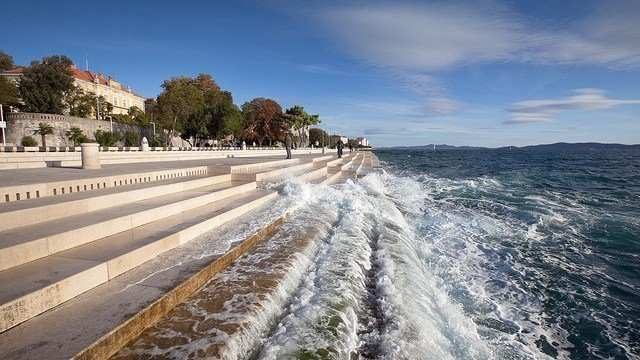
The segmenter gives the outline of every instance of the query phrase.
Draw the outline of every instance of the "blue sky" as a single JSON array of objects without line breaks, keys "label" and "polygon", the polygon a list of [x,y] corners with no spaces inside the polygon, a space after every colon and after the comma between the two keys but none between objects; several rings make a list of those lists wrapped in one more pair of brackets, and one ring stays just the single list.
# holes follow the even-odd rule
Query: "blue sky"
[{"label": "blue sky", "polygon": [[4,3],[0,49],[13,55],[17,63],[24,64],[50,54],[66,54],[83,68],[87,57],[90,69],[111,75],[149,98],[158,95],[163,80],[178,75],[212,74],[223,89],[231,90],[238,105],[255,97],[270,97],[285,106],[302,103],[309,112],[320,113],[324,128],[350,136],[366,136],[377,146],[439,143],[492,146],[592,141],[640,144],[640,1],[517,1],[421,1],[299,2],[277,1],[246,2],[80,1],[23,1]]}]

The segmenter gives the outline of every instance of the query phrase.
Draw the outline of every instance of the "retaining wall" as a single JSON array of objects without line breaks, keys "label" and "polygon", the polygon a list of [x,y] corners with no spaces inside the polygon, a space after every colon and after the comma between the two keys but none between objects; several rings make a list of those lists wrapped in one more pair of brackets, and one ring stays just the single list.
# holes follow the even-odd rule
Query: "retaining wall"
[{"label": "retaining wall", "polygon": [[[43,122],[51,125],[54,129],[54,134],[46,136],[47,146],[63,147],[68,146],[73,146],[72,142],[68,140],[65,134],[70,128],[75,127],[80,128],[89,138],[93,138],[96,130],[110,131],[111,127],[111,122],[102,120],[90,119],[63,115],[35,113],[6,113],[7,126],[6,133],[6,141],[8,144],[21,145],[22,136],[32,136],[38,143],[41,147],[41,136],[32,134],[38,127],[39,123]],[[141,139],[144,135],[149,139],[152,137],[153,129],[151,125],[148,127],[142,127],[135,125],[125,124],[113,121],[113,130],[118,133],[131,132],[138,133]],[[171,143],[175,146],[187,146],[188,144],[179,138],[173,138]]]}]

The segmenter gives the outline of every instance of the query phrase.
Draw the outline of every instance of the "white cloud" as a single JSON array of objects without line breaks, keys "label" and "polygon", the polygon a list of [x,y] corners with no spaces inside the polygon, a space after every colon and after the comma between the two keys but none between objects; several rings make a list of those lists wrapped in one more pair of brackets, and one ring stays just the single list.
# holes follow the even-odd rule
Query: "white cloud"
[{"label": "white cloud", "polygon": [[[442,115],[457,111],[461,107],[436,80],[435,75],[457,67],[475,64],[505,62],[545,64],[584,64],[618,68],[640,68],[640,16],[640,1],[608,1],[595,8],[590,16],[551,28],[549,23],[535,23],[510,9],[495,2],[482,1],[470,3],[439,2],[426,5],[397,3],[334,7],[320,12],[320,18],[346,50],[362,60],[386,70],[404,86],[422,97],[425,115]],[[514,114],[510,122],[539,122],[552,120],[549,114]]]},{"label": "white cloud", "polygon": [[569,110],[580,110],[587,111],[608,109],[623,105],[627,105],[640,104],[640,99],[625,100],[608,98],[603,90],[593,88],[575,89],[573,95],[565,98],[557,99],[530,100],[518,102],[512,105],[508,110],[511,114],[511,118],[505,121],[506,124],[517,124],[547,122],[552,121],[554,116],[559,112]]},{"label": "white cloud", "polygon": [[469,4],[438,3],[429,5],[404,5],[392,4],[361,7],[340,7],[327,10],[322,16],[339,39],[353,55],[379,66],[422,72],[444,70],[460,65],[501,61],[574,64],[592,64],[616,67],[640,66],[640,1],[608,1],[590,16],[553,31],[533,25],[514,12],[497,4],[484,2]]},{"label": "white cloud", "polygon": [[455,64],[495,59],[508,56],[515,40],[513,25],[490,13],[462,6],[442,5],[425,6],[403,5],[382,5],[384,6],[351,7],[329,10],[327,19],[353,53],[379,65],[418,70],[428,70],[441,69]]},{"label": "white cloud", "polygon": [[348,75],[344,71],[338,70],[331,67],[327,65],[321,64],[300,64],[295,66],[301,71],[314,74],[327,75]]}]

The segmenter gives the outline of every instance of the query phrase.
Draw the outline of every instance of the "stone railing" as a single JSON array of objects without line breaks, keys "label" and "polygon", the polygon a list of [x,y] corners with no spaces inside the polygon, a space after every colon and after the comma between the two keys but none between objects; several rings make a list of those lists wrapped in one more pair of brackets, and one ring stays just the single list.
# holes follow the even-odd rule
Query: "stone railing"
[{"label": "stone railing", "polygon": [[[18,152],[77,152],[81,151],[81,147],[65,146],[53,146],[41,147],[37,146],[33,147],[17,146],[0,146],[0,152],[8,152],[6,153]],[[149,147],[149,151],[231,151],[242,151],[242,147],[224,146],[215,146],[213,147]],[[141,151],[141,147],[100,147],[100,152],[134,152]],[[284,147],[257,147],[249,146],[244,150],[284,150]],[[307,150],[312,148],[300,148],[300,150]]]}]

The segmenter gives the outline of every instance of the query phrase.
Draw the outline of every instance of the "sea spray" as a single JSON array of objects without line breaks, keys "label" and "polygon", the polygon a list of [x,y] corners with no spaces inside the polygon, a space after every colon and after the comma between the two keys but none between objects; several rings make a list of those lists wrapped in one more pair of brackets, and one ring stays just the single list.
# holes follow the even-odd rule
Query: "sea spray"
[{"label": "sea spray", "polygon": [[[595,162],[554,157],[553,153],[540,158],[443,151],[433,154],[414,153],[410,159],[402,152],[390,152],[384,157],[386,170],[333,188],[286,181],[276,187],[284,196],[278,209],[296,209],[292,222],[263,249],[247,257],[247,263],[226,274],[228,283],[247,274],[261,280],[266,273],[278,274],[279,281],[265,295],[240,291],[226,299],[223,310],[190,314],[219,321],[224,326],[242,323],[240,330],[214,334],[189,343],[190,353],[199,358],[212,343],[225,344],[220,356],[231,358],[272,359],[345,359],[349,358],[404,359],[429,358],[456,359],[486,359],[605,358],[638,359],[639,342],[637,281],[639,248],[636,234],[640,232],[640,186],[622,169],[600,169]],[[315,239],[309,247],[291,257],[285,266],[270,268],[260,264],[301,231],[313,233]],[[185,354],[165,348],[140,346],[138,354],[158,354],[178,359]],[[163,331],[166,342],[190,341],[176,327]],[[583,180],[595,169],[602,174],[595,186]],[[582,166],[590,166],[577,181],[566,174],[567,167],[579,173]]]},{"label": "sea spray", "polygon": [[357,332],[358,320],[356,314],[361,304],[365,290],[365,273],[370,264],[368,260],[370,250],[368,240],[372,228],[370,212],[372,207],[367,198],[360,195],[363,191],[359,186],[350,181],[345,185],[338,188],[340,196],[334,204],[343,213],[341,221],[334,229],[333,235],[323,243],[303,282],[293,295],[284,317],[278,325],[272,336],[266,339],[264,347],[258,358],[267,359],[296,358],[349,358],[355,351],[358,345]]}]

